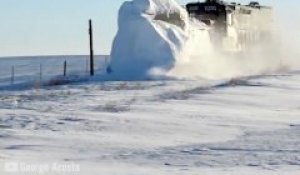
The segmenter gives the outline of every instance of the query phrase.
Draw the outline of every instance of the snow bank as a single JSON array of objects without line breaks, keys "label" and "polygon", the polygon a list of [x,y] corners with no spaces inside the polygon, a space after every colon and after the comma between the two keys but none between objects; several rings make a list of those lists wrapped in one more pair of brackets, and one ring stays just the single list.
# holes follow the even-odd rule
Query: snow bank
[{"label": "snow bank", "polygon": [[184,62],[189,62],[189,59],[194,55],[204,54],[212,50],[209,44],[209,35],[207,30],[202,30],[206,27],[198,22],[190,21],[186,10],[173,0],[134,0],[129,2],[125,2],[121,7],[119,11],[119,16],[118,23],[119,29],[114,41],[111,54],[111,58],[110,69],[114,75],[122,79],[139,78],[143,78],[148,75],[159,72],[169,72],[176,64]]}]

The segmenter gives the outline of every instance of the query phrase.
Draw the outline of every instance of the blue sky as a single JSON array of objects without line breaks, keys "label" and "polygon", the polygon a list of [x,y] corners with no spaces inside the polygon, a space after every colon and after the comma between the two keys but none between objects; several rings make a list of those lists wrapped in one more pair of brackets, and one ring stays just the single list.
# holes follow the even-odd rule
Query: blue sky
[{"label": "blue sky", "polygon": [[[95,52],[98,54],[109,54],[112,40],[117,30],[117,14],[119,6],[126,0],[0,0],[0,56],[12,56],[35,55],[65,55],[88,54],[88,35],[87,31],[89,17],[93,19],[95,36]],[[274,5],[276,1],[266,0],[260,0],[263,4]],[[177,0],[183,4],[191,0]],[[294,0],[286,0],[285,3],[290,3]],[[243,0],[239,2],[247,2]]]}]

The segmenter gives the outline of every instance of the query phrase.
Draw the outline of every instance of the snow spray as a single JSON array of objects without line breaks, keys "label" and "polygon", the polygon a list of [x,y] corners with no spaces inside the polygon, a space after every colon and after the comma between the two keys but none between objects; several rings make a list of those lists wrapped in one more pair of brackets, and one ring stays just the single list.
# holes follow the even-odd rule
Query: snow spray
[{"label": "snow spray", "polygon": [[[180,78],[228,79],[245,76],[258,75],[293,69],[297,68],[296,64],[298,41],[294,43],[287,42],[288,36],[282,35],[290,32],[282,33],[282,26],[287,26],[275,23],[271,42],[265,43],[258,43],[247,53],[239,53],[235,54],[218,52],[212,43],[210,37],[209,28],[202,23],[188,17],[187,11],[174,0],[132,0],[134,1],[124,3],[120,9],[119,14],[119,29],[113,43],[111,55],[111,63],[110,67],[113,74],[121,79],[144,79],[153,76],[163,76],[165,75]],[[275,21],[279,17],[275,17]]]}]

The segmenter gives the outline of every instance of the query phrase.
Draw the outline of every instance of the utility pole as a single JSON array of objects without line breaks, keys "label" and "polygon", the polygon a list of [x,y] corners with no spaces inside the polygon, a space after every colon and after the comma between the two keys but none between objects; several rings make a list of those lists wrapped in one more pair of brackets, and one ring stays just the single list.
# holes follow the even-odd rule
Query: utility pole
[{"label": "utility pole", "polygon": [[94,58],[93,43],[93,30],[92,25],[92,21],[90,18],[89,23],[89,27],[90,43],[90,75],[93,76],[94,76]]}]

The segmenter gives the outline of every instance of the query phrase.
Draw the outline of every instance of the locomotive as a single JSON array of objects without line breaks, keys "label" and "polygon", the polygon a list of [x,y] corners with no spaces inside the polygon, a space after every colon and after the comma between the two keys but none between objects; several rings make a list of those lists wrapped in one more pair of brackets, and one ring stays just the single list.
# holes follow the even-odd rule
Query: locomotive
[{"label": "locomotive", "polygon": [[258,44],[263,44],[269,42],[272,37],[272,31],[273,11],[272,7],[259,5],[259,2],[253,1],[246,5],[242,5],[239,3],[234,2],[228,3],[223,1],[217,0],[207,0],[204,2],[199,2],[189,3],[186,5],[186,9],[190,17],[195,19],[204,23],[208,26],[209,30],[210,37],[212,42],[218,49],[228,51],[245,51],[250,49],[254,46]]}]

